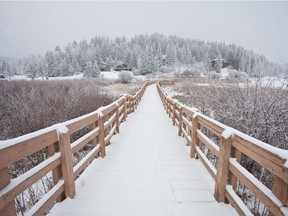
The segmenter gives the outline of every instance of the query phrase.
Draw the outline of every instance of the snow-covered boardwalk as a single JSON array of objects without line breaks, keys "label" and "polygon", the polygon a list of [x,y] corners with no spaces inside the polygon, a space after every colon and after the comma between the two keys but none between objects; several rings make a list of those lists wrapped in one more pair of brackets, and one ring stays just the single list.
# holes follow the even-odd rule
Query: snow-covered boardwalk
[{"label": "snow-covered boardwalk", "polygon": [[157,92],[155,85],[148,87],[138,108],[135,112],[128,117],[127,121],[121,125],[120,134],[115,135],[111,141],[111,145],[106,149],[107,157],[97,159],[90,165],[78,179],[76,183],[76,195],[73,200],[68,198],[62,202],[56,204],[51,210],[49,215],[95,215],[104,216],[109,215],[134,216],[144,215],[150,216],[173,215],[178,216],[187,215],[237,215],[236,211],[229,205],[217,202],[214,198],[214,181],[206,170],[203,164],[198,160],[189,158],[189,149],[184,138],[178,137],[177,128],[172,125],[170,120],[164,110]]}]

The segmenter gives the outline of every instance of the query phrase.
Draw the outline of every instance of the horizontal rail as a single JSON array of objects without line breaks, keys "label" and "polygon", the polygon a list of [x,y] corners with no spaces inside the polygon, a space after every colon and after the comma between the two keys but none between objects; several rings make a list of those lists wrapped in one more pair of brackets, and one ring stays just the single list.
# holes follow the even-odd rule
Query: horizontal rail
[{"label": "horizontal rail", "polygon": [[[269,210],[269,215],[286,215],[288,212],[287,206],[288,202],[288,151],[277,148],[240,132],[221,123],[211,118],[200,113],[197,109],[188,107],[175,100],[171,99],[166,95],[161,87],[163,83],[173,83],[173,81],[161,81],[157,83],[157,89],[165,110],[172,119],[173,124],[179,126],[179,135],[183,135],[187,140],[191,149],[191,157],[193,158],[197,156],[202,162],[215,181],[215,189],[214,196],[217,201],[224,202],[226,198],[235,208],[240,215],[252,215],[236,192],[237,186],[239,182],[245,185]],[[261,165],[261,167],[270,171],[274,176],[274,182],[271,190],[264,186],[262,182],[256,178],[242,166],[240,165],[241,155],[245,155]],[[213,165],[206,155],[209,151],[215,155],[217,162]],[[186,130],[191,131],[191,139],[187,139],[189,135]],[[219,143],[213,141],[216,136]],[[212,141],[211,136],[214,137]]]}]

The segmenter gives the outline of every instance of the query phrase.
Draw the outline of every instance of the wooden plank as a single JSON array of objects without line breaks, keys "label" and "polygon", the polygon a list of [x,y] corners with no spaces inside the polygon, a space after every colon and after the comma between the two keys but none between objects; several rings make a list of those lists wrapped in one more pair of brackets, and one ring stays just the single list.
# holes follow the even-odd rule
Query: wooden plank
[{"label": "wooden plank", "polygon": [[227,184],[228,178],[229,168],[228,170],[229,164],[229,159],[231,155],[232,138],[231,137],[227,138],[227,139],[221,136],[220,143],[220,148],[218,160],[217,172],[215,186],[214,195],[215,199],[219,202],[224,202],[225,200],[225,189]]},{"label": "wooden plank", "polygon": [[[288,183],[288,173],[287,169],[284,169],[284,161],[280,162],[280,164],[279,165],[276,161],[277,159],[279,162],[279,158],[272,155],[267,156],[267,151],[265,154],[265,151],[259,147],[254,145],[248,144],[243,145],[243,143],[238,142],[235,136],[231,145],[255,161],[268,170],[273,173],[280,178],[285,182]],[[263,152],[264,156],[261,155]]]},{"label": "wooden plank", "polygon": [[[96,148],[95,146],[95,150],[89,157],[89,154],[87,159],[86,157],[81,160],[85,160],[85,162],[83,162],[82,161],[81,166],[80,166],[76,168],[78,169],[74,170],[75,167],[73,168],[74,172],[73,170],[74,176],[74,180],[76,180],[76,179],[89,164],[92,161],[99,155],[100,151],[100,147]],[[93,150],[92,148],[91,152]]]},{"label": "wooden plank", "polygon": [[72,154],[72,151],[70,141],[70,136],[67,132],[66,134],[60,134],[59,137],[59,144],[61,155],[61,162],[63,177],[65,184],[64,186],[65,190],[65,196],[70,198],[73,199],[75,195],[75,184],[73,174]]},{"label": "wooden plank", "polygon": [[226,128],[222,128],[215,124],[207,120],[201,116],[197,116],[199,117],[199,120],[198,120],[201,125],[202,125],[213,133],[219,137],[220,137],[222,133],[225,129]]},{"label": "wooden plank", "polygon": [[[27,216],[32,215],[44,215],[45,211],[50,207],[53,202],[57,200],[57,198],[61,196],[61,195],[64,191],[64,183],[65,182],[61,181],[55,185],[54,186],[51,190],[40,199],[40,201],[39,201],[28,211]],[[41,200],[45,200],[45,202],[43,201]],[[54,188],[56,189],[53,189]]]},{"label": "wooden plank", "polygon": [[184,106],[183,108],[183,112],[188,116],[192,117],[192,116],[196,113],[188,109]]},{"label": "wooden plank", "polygon": [[[232,146],[231,153],[231,158],[235,158],[238,163],[240,164],[242,155],[241,151],[240,151]],[[237,177],[230,172],[229,171],[229,175],[228,182],[232,185],[234,190],[236,191],[238,186],[238,182],[236,181],[238,181]]]},{"label": "wooden plank", "polygon": [[105,136],[104,121],[102,116],[98,121],[99,127],[99,135],[100,149],[102,159],[104,157],[105,157],[106,154],[105,149]]},{"label": "wooden plank", "polygon": [[0,170],[19,160],[32,154],[54,143],[58,141],[58,138],[56,130],[52,131],[19,143],[17,144],[1,150],[0,153]]},{"label": "wooden plank", "polygon": [[[182,108],[180,108],[179,111],[179,119],[178,132],[178,136],[182,136]],[[177,114],[177,111],[176,112]]]},{"label": "wooden plank", "polygon": [[185,117],[182,115],[182,123],[186,125],[187,128],[191,129],[192,127],[191,121],[190,123],[189,120]]},{"label": "wooden plank", "polygon": [[115,119],[116,123],[116,132],[119,133],[120,131],[120,118],[119,120],[120,116],[119,111],[119,105],[116,109],[116,114],[115,118],[117,119]]},{"label": "wooden plank", "polygon": [[[94,129],[88,133],[76,140],[71,144],[72,150],[72,154],[73,154],[77,151],[84,147],[84,145],[85,145],[90,141],[98,136],[99,132],[99,128],[96,128]],[[94,146],[96,146],[95,144]]]},{"label": "wooden plank", "polygon": [[115,113],[108,119],[107,120],[104,124],[104,128],[105,130],[112,125],[112,123],[116,120],[117,114]]},{"label": "wooden plank", "polygon": [[[279,206],[282,206],[282,203],[277,199],[275,195],[274,196],[271,190],[270,190],[265,186],[257,179],[243,167],[235,161],[231,160],[229,164],[229,170],[251,191],[262,203],[268,207],[269,211],[270,211],[275,215],[284,215],[281,210]],[[265,189],[265,191],[261,190]]]},{"label": "wooden plank", "polygon": [[[13,198],[10,202],[6,202],[6,204],[2,195],[0,198],[0,215],[10,216],[14,215],[12,216],[16,215],[16,213],[15,202]],[[0,187],[1,193],[3,189],[10,184],[10,177],[8,167],[7,167],[0,170],[0,179],[1,179],[0,183]]]},{"label": "wooden plank", "polygon": [[92,124],[98,120],[99,119],[99,115],[96,113],[90,116],[77,121],[66,125],[66,126],[68,129],[70,134],[74,134],[73,133],[82,129]]},{"label": "wooden plank", "polygon": [[273,194],[280,200],[283,205],[287,207],[288,201],[288,184],[283,181],[283,180],[276,176],[274,176],[274,180],[272,190]]},{"label": "wooden plank", "polygon": [[116,124],[111,130],[107,136],[105,138],[105,145],[107,145],[108,144],[115,133],[116,131]]},{"label": "wooden plank", "polygon": [[198,145],[197,147],[196,145],[196,153],[198,157],[199,159],[200,157],[200,159],[206,168],[207,170],[214,180],[216,179],[216,171],[217,173],[216,169],[211,163],[201,150]]},{"label": "wooden plank", "polygon": [[105,108],[101,110],[101,113],[105,116],[112,112],[116,110],[117,106],[115,103],[113,103],[109,105],[105,107]]},{"label": "wooden plank", "polygon": [[197,138],[204,144],[205,144],[208,149],[218,158],[219,158],[219,147],[211,140],[204,134],[199,130],[197,130]]},{"label": "wooden plank", "polygon": [[192,120],[192,135],[191,133],[192,137],[191,143],[190,156],[191,158],[195,158],[196,154],[196,147],[199,146],[199,140],[197,136],[197,131],[200,127],[199,123],[198,122],[198,118],[196,115]]},{"label": "wooden plank", "polygon": [[231,187],[232,186],[226,186],[225,196],[226,196],[230,204],[236,209],[237,213],[241,216],[253,216],[253,215],[240,198]]},{"label": "wooden plank", "polygon": [[[52,169],[52,173],[53,181],[54,185],[56,185],[62,177],[63,175],[61,166],[57,166],[56,168]],[[59,146],[59,142],[57,142],[52,145],[48,146],[48,152],[50,156],[50,157],[54,155],[55,153],[60,152]],[[63,192],[61,197],[60,195],[57,199],[57,202],[60,202],[65,199],[64,193]]]},{"label": "wooden plank", "polygon": [[[24,174],[23,175],[18,177],[18,178],[23,179],[19,184],[14,184],[8,187],[3,190],[1,190],[1,200],[2,200],[1,204],[0,209],[3,208],[2,204],[6,205],[11,202],[14,198],[25,190],[36,182],[42,177],[50,171],[60,165],[61,160],[60,157],[59,157],[47,165],[42,168],[38,170],[37,166],[35,167],[29,171],[28,172],[32,173],[31,176],[22,178]],[[33,169],[38,171],[34,173]],[[38,166],[42,166],[40,165],[42,164],[38,165]]]}]

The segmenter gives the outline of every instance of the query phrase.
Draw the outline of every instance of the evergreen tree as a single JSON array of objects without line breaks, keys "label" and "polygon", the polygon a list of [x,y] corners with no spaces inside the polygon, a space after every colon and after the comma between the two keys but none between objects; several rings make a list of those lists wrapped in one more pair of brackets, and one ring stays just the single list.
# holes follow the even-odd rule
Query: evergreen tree
[{"label": "evergreen tree", "polygon": [[97,63],[87,62],[85,67],[84,74],[85,77],[99,77],[100,75],[100,70]]},{"label": "evergreen tree", "polygon": [[173,44],[169,44],[166,50],[165,61],[166,59],[166,64],[171,67],[173,68],[175,65],[177,58],[177,52],[175,46]]},{"label": "evergreen tree", "polygon": [[47,73],[48,77],[53,77],[57,76],[57,71],[55,70],[56,66],[53,52],[49,51],[48,51],[45,56],[46,60],[47,68]]}]

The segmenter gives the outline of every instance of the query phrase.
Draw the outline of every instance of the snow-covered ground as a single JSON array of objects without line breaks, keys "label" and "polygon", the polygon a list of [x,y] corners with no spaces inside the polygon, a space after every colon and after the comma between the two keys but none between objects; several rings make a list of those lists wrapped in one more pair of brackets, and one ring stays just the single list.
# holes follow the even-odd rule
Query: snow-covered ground
[{"label": "snow-covered ground", "polygon": [[67,199],[60,203],[57,203],[51,210],[49,215],[93,215],[144,216],[175,215],[179,216],[198,215],[237,215],[236,211],[229,204],[219,203],[214,199],[214,181],[200,161],[189,157],[189,149],[186,145],[186,140],[177,135],[177,127],[172,126],[171,122],[164,110],[157,92],[156,85],[148,87],[140,104],[137,110],[128,117],[127,121],[121,125],[120,134],[115,135],[111,141],[111,145],[107,147],[107,154],[105,158],[96,159],[92,163],[77,180],[76,196],[73,200]]},{"label": "snow-covered ground", "polygon": [[[119,74],[122,72],[120,72],[112,70],[110,71],[102,71],[100,77],[107,79],[116,80],[119,78]],[[71,76],[55,77],[49,77],[49,80],[66,80],[79,79],[83,78],[83,73],[75,75]],[[11,80],[32,80],[32,79],[33,78],[30,78],[25,75],[18,75],[11,77]],[[130,71],[128,71],[126,72],[130,73],[133,78],[139,80],[144,80],[147,78],[144,76],[140,76],[142,75],[137,76],[133,76],[135,75]],[[41,77],[37,77],[33,79],[33,80],[46,80],[46,78]]]},{"label": "snow-covered ground", "polygon": [[[75,79],[81,79],[83,76],[83,74],[80,74],[71,76],[57,77],[49,77],[49,80],[65,80],[70,79],[68,80]],[[25,75],[17,75],[12,77],[11,76],[11,80],[32,80],[32,78],[30,78]],[[34,78],[34,80],[46,80],[46,78],[41,77],[38,77]]]}]

